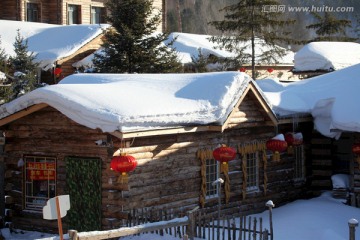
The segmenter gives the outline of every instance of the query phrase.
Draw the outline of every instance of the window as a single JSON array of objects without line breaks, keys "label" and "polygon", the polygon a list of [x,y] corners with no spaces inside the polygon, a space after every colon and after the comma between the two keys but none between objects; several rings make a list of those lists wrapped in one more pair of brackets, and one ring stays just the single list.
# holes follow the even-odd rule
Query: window
[{"label": "window", "polygon": [[213,185],[213,182],[217,180],[219,177],[219,166],[216,160],[212,159],[207,159],[206,162],[206,198],[209,198],[218,197],[219,192],[219,188],[218,184]]},{"label": "window", "polygon": [[101,7],[91,7],[91,24],[96,24],[105,23],[105,9]]},{"label": "window", "polygon": [[251,191],[258,190],[259,180],[259,173],[258,168],[259,170],[258,162],[259,164],[258,156],[258,152],[255,152],[251,153],[247,153],[246,166],[247,178],[246,187],[247,191]]},{"label": "window", "polygon": [[305,164],[304,149],[303,145],[299,145],[297,146],[293,146],[294,154],[294,179],[297,180],[301,180],[305,178]]},{"label": "window", "polygon": [[28,22],[40,22],[40,17],[39,4],[33,3],[27,3],[26,14],[26,18]]},{"label": "window", "polygon": [[74,24],[80,24],[81,22],[81,7],[78,5],[70,5],[69,3],[68,8],[68,20],[67,24],[69,25]]},{"label": "window", "polygon": [[55,197],[56,187],[56,159],[51,157],[46,157],[26,156],[25,159],[25,209],[30,210],[38,211],[42,211],[43,207],[46,203],[49,198]]}]

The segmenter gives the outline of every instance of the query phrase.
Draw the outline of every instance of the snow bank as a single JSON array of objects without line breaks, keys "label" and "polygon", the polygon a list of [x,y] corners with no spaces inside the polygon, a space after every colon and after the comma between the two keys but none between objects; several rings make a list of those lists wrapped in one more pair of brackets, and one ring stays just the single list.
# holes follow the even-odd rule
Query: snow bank
[{"label": "snow bank", "polygon": [[294,59],[294,71],[311,71],[322,70],[329,71],[338,70],[356,64],[360,63],[360,44],[351,42],[313,42],[306,45],[295,54]]},{"label": "snow bank", "polygon": [[57,109],[71,119],[78,123],[93,129],[98,128],[106,132],[118,130],[123,132],[141,130],[192,125],[213,124],[222,124],[252,79],[248,75],[238,72],[220,72],[216,73],[188,74],[77,74],[67,77],[58,84],[37,89],[11,102],[0,107],[0,119],[34,104],[45,103]]},{"label": "snow bank", "polygon": [[280,83],[276,80],[270,79],[255,81],[259,86],[277,114],[281,116],[286,116],[304,114],[311,114],[314,118],[315,128],[324,135],[336,138],[340,137],[341,131],[360,132],[360,113],[358,104],[360,101],[359,88],[360,90],[360,63],[359,64],[337,71],[301,81],[290,83]]}]

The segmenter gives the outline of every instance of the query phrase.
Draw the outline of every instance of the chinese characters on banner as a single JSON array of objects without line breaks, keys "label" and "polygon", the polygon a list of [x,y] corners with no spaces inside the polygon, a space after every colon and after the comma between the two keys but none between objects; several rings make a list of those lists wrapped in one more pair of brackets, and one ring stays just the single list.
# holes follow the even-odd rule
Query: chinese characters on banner
[{"label": "chinese characters on banner", "polygon": [[55,180],[56,171],[55,168],[55,163],[49,163],[31,162],[27,162],[26,164],[27,172],[27,176],[28,180]]}]

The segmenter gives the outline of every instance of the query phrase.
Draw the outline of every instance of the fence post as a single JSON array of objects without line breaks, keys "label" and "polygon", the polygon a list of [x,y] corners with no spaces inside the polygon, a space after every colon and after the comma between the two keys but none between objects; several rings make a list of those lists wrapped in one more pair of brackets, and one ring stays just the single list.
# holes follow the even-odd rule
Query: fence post
[{"label": "fence post", "polygon": [[187,212],[188,221],[188,225],[186,230],[186,234],[187,234],[190,240],[194,240],[195,234],[196,223],[195,220],[195,213],[198,209],[200,207],[196,207],[192,210]]},{"label": "fence post", "polygon": [[79,233],[75,230],[68,230],[69,239],[72,240],[77,240],[78,238],[77,233]]},{"label": "fence post", "polygon": [[273,226],[272,219],[272,208],[275,207],[274,203],[270,200],[266,202],[266,205],[269,209],[269,216],[270,232],[270,240],[273,240],[274,238]]},{"label": "fence post", "polygon": [[348,222],[349,228],[349,240],[355,240],[355,228],[359,225],[358,220],[357,220],[353,218],[354,219],[350,219]]}]

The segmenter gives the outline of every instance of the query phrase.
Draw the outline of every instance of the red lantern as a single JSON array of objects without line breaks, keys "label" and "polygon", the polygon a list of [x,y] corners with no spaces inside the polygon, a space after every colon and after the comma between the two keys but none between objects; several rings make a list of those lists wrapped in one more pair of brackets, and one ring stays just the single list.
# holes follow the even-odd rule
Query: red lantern
[{"label": "red lantern", "polygon": [[238,70],[241,72],[245,72],[246,70],[246,68],[242,67]]},{"label": "red lantern", "polygon": [[275,70],[273,68],[269,68],[266,70],[270,73],[271,73]]},{"label": "red lantern", "polygon": [[280,160],[280,152],[284,152],[287,148],[288,146],[287,142],[286,142],[283,134],[280,134],[275,137],[271,139],[266,142],[266,148],[271,151],[273,152],[273,160],[277,161]]},{"label": "red lantern", "polygon": [[355,143],[357,144],[353,144],[352,148],[352,152],[357,155],[360,155],[360,143]]},{"label": "red lantern", "polygon": [[137,163],[136,159],[132,156],[130,155],[122,154],[119,156],[114,156],[111,160],[110,165],[110,169],[114,171],[122,173],[118,180],[119,183],[120,181],[123,183],[124,183],[124,179],[127,183],[127,173],[132,171],[137,167]]},{"label": "red lantern", "polygon": [[296,133],[289,132],[285,134],[285,141],[287,142],[288,146],[297,146],[302,144],[303,142],[303,137],[301,132],[297,133]]},{"label": "red lantern", "polygon": [[57,77],[59,77],[62,72],[62,69],[58,67],[54,69],[54,75]]},{"label": "red lantern", "polygon": [[217,148],[213,151],[213,155],[214,159],[224,164],[228,164],[226,163],[236,158],[236,151],[234,148],[228,147],[225,145],[220,146],[222,147]]}]

